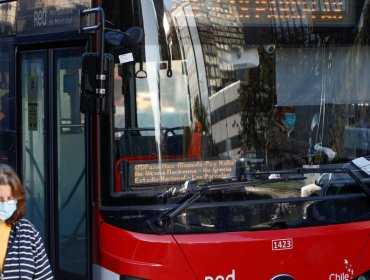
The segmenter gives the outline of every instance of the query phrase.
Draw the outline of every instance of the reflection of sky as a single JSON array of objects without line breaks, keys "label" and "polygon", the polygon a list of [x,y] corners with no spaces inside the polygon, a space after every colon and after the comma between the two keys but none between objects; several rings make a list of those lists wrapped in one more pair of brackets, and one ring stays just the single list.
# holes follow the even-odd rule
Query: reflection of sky
[{"label": "reflection of sky", "polygon": [[172,4],[173,0],[164,0],[164,4],[167,10],[170,11],[172,10]]},{"label": "reflection of sky", "polygon": [[[176,127],[180,127],[189,126],[188,115],[186,111],[181,112],[177,111],[175,112],[162,112],[161,115],[161,127],[171,128]],[[153,116],[152,112],[140,112],[138,115],[138,126],[141,127],[155,127],[154,122]]]}]

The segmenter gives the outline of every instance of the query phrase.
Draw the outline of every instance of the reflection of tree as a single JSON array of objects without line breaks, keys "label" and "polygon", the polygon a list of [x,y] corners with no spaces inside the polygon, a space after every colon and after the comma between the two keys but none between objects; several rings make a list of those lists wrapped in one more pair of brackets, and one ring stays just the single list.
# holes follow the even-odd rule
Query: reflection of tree
[{"label": "reflection of tree", "polygon": [[266,167],[276,169],[301,166],[303,158],[307,153],[308,149],[308,145],[304,142],[291,135],[288,137],[286,131],[282,131],[275,121],[281,117],[278,113],[281,111],[275,109],[275,64],[274,55],[260,54],[260,67],[249,70],[249,82],[241,84],[239,101],[241,108],[241,122],[240,120],[241,131],[239,132],[241,145],[241,153],[243,157],[253,157],[263,159]]},{"label": "reflection of tree", "polygon": [[241,131],[240,133],[242,149],[242,154],[256,153],[258,158],[259,157],[271,148],[272,141],[268,141],[272,135],[268,135],[274,130],[271,129],[273,125],[273,112],[275,87],[274,86],[274,67],[270,67],[274,64],[273,56],[261,54],[260,59],[260,66],[257,68],[251,69],[249,73],[249,83],[242,83],[240,90],[240,98],[239,98],[241,109]]}]

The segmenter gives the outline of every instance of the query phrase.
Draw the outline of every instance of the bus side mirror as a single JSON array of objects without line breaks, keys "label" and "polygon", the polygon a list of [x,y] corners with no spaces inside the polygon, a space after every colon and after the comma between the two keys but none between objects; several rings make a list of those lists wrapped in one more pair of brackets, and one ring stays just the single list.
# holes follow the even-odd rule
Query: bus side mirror
[{"label": "bus side mirror", "polygon": [[114,76],[114,57],[110,54],[104,54],[102,74],[101,71],[101,55],[97,53],[92,53],[88,52],[83,54],[82,59],[81,91],[80,100],[80,112],[88,114],[96,113],[99,114],[111,114],[113,106]]}]

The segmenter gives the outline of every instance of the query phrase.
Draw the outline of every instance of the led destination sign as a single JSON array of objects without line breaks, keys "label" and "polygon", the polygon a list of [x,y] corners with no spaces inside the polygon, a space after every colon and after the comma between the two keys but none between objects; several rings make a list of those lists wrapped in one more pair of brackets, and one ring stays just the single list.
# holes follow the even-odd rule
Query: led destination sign
[{"label": "led destination sign", "polygon": [[[328,27],[333,26],[353,26],[355,18],[355,0],[344,0],[340,1],[334,0],[309,0],[305,1],[299,0],[277,0],[251,1],[230,1],[229,6],[234,5],[237,12],[232,14],[237,16],[242,25],[247,26],[270,26],[270,24],[277,26],[293,25],[304,26]],[[218,16],[222,17],[221,11]]]},{"label": "led destination sign", "polygon": [[130,175],[129,180],[130,185],[159,183],[183,181],[194,179],[199,180],[203,179],[208,180],[218,178],[227,178],[234,177],[236,173],[235,162],[231,160],[213,160],[211,161],[188,161],[159,163],[135,163],[129,165],[129,173]]}]

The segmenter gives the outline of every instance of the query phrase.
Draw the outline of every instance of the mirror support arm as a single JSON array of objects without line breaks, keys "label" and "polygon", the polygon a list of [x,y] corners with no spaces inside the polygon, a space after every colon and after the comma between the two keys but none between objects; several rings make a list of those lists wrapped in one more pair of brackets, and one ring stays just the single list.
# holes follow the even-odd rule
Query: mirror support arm
[{"label": "mirror support arm", "polygon": [[104,41],[105,19],[105,14],[103,9],[99,7],[95,8],[87,9],[80,11],[80,16],[84,16],[90,14],[99,14],[99,20],[98,24],[81,28],[80,27],[80,32],[86,32],[99,30],[99,34],[100,44],[99,48],[100,60],[100,69],[99,73],[96,77],[99,82],[99,88],[96,89],[96,93],[101,96],[104,96],[106,92],[104,87],[103,84],[106,77],[104,74]]}]

